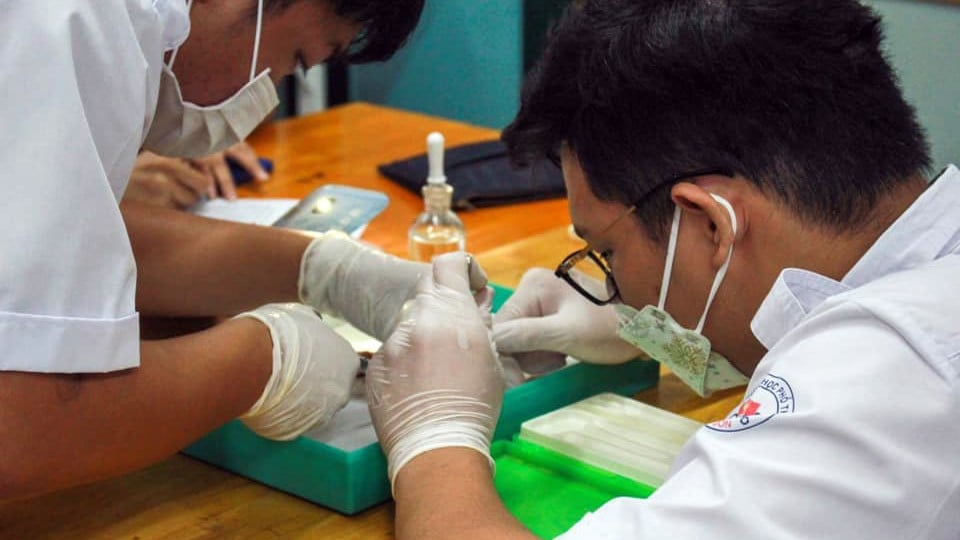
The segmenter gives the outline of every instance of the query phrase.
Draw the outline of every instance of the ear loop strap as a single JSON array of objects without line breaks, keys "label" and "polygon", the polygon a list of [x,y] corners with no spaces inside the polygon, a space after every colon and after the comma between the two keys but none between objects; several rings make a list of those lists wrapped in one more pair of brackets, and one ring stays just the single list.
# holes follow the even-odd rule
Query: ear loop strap
[{"label": "ear loop strap", "polygon": [[[183,44],[179,45],[171,52],[170,58],[166,65],[167,69],[172,69],[173,64],[179,50],[182,45]],[[188,17],[192,7],[193,0],[186,0],[186,5]]]},{"label": "ear loop strap", "polygon": [[253,54],[252,59],[249,78],[249,82],[255,78],[261,37],[263,14],[264,0],[258,0],[258,4],[257,25],[255,35]]},{"label": "ear loop strap", "polygon": [[[695,330],[699,334],[702,330],[709,310],[721,283],[722,283],[732,257],[733,243],[731,243],[726,259],[718,271],[716,275],[707,300],[703,313]],[[726,209],[730,217],[734,236],[736,235],[737,229],[737,220],[736,215],[732,207],[728,201],[719,195],[711,194],[714,199]]]},{"label": "ear loop strap", "polygon": [[666,256],[665,266],[660,291],[660,295],[657,308],[663,310],[672,272],[672,268],[674,261],[681,214],[680,206],[676,206],[673,218]]},{"label": "ear loop strap", "polygon": [[[252,60],[250,69],[249,82],[255,78],[261,37],[263,14],[263,6],[264,0],[258,0],[257,24],[255,34]],[[180,45],[172,51],[169,61],[165,64],[171,70],[180,47]],[[188,14],[192,7],[193,0],[186,0]]]}]

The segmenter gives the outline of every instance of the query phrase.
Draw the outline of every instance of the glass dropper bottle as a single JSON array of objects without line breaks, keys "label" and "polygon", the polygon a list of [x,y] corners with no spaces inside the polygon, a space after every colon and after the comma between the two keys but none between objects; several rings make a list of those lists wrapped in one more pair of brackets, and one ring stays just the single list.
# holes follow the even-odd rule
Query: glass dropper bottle
[{"label": "glass dropper bottle", "polygon": [[444,136],[438,132],[432,132],[426,138],[429,170],[428,177],[422,191],[424,210],[417,218],[408,231],[410,259],[417,261],[430,262],[434,256],[451,251],[461,251],[465,249],[465,231],[462,221],[451,209],[453,189],[446,181],[443,162],[444,154]]}]

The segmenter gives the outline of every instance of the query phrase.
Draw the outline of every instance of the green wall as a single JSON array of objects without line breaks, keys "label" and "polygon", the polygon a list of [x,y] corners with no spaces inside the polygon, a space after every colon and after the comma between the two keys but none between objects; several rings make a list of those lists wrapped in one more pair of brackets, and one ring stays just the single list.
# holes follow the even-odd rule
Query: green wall
[{"label": "green wall", "polygon": [[873,6],[884,18],[887,52],[899,74],[905,95],[916,108],[921,122],[926,130],[931,143],[934,172],[950,163],[960,163],[960,7],[912,0],[867,0],[866,4]]},{"label": "green wall", "polygon": [[387,63],[351,67],[349,71],[349,99],[374,102],[502,129],[510,121],[518,108],[522,68],[522,0],[428,0],[420,24],[405,48]]}]

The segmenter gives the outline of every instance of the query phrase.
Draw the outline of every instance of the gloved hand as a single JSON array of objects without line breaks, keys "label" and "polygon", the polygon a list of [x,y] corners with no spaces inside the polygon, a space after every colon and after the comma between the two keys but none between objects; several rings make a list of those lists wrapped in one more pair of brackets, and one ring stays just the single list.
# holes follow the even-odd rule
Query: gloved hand
[{"label": "gloved hand", "polygon": [[[355,241],[342,232],[329,232],[320,236],[309,245],[303,255],[298,286],[301,301],[324,313],[346,320],[355,327],[381,341],[386,340],[395,327],[403,304],[411,297],[420,276],[429,273],[430,265],[426,263],[416,263],[392,256]],[[486,287],[486,277],[474,263],[470,283],[472,291]]]},{"label": "gloved hand", "polygon": [[278,440],[290,440],[317,424],[326,422],[347,403],[360,364],[358,355],[347,341],[326,325],[309,307],[294,303],[270,304],[236,316],[254,318],[269,327],[273,345],[273,369],[262,395],[240,419],[255,432],[267,438]]},{"label": "gloved hand", "polygon": [[[530,374],[540,374],[563,366],[567,355],[585,362],[603,364],[623,363],[644,353],[617,336],[617,316],[613,305],[597,306],[584,297],[563,280],[546,269],[536,268],[526,271],[514,293],[494,316],[493,336],[501,355],[513,357],[522,370]],[[586,287],[598,287],[602,290],[604,285],[586,275],[578,275],[578,279]]]},{"label": "gloved hand", "polygon": [[492,290],[487,288],[473,297],[468,282],[468,265],[464,253],[448,253],[434,259],[432,271],[421,278],[415,299],[411,301],[395,331],[370,361],[366,374],[367,398],[374,426],[387,459],[390,479],[394,481],[399,470],[414,457],[430,450],[447,447],[470,447],[490,458],[489,445],[500,413],[504,384],[496,352],[490,339],[489,314]]}]

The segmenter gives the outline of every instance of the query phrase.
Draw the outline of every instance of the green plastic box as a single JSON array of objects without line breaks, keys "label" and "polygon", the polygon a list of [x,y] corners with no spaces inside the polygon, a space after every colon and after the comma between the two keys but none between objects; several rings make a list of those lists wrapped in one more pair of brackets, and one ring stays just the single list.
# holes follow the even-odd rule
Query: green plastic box
[{"label": "green plastic box", "polygon": [[[183,450],[185,454],[350,516],[391,498],[385,460],[379,445],[374,443],[349,452],[305,437],[288,442],[271,441],[255,434],[240,422],[235,420],[208,434]],[[506,440],[518,433],[522,422],[601,392],[612,392],[628,396],[657,385],[660,370],[656,361],[636,360],[618,366],[603,366],[575,364],[511,389],[505,393],[501,415],[494,436],[494,440]],[[494,309],[499,308],[511,293],[509,289],[495,287]]]},{"label": "green plastic box", "polygon": [[524,525],[541,538],[552,538],[566,531],[588,513],[594,511],[611,499],[622,496],[645,498],[654,492],[655,488],[600,468],[595,467],[531,442],[516,437],[510,441],[495,441],[490,452],[496,461],[495,486],[505,506]]}]

